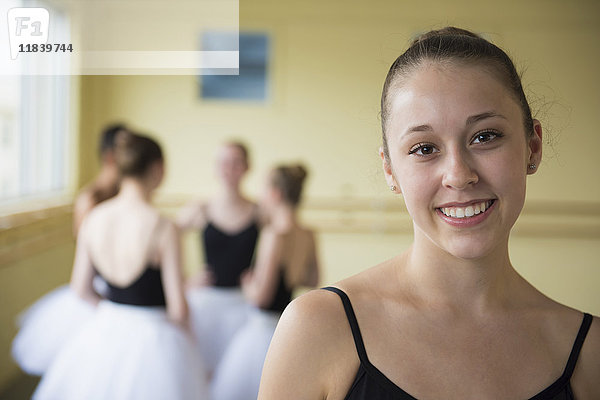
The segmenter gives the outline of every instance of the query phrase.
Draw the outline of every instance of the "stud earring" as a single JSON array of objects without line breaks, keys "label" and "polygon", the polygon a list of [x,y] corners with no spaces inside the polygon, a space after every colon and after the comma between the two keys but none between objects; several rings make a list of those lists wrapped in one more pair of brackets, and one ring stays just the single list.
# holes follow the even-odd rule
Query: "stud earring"
[{"label": "stud earring", "polygon": [[394,192],[397,190],[397,187],[394,185],[390,185],[390,189],[393,193]]},{"label": "stud earring", "polygon": [[530,163],[529,165],[528,163],[528,167],[531,171],[532,170],[536,169],[536,164],[534,163]]}]

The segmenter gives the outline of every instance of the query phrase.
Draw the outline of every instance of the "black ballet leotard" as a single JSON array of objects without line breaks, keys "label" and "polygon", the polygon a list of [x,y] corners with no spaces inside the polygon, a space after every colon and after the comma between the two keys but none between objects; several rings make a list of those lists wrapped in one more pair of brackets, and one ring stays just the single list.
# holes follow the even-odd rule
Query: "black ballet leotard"
[{"label": "black ballet leotard", "polygon": [[[368,359],[356,317],[349,298],[342,290],[334,287],[326,287],[323,289],[336,293],[341,299],[352,333],[360,362],[359,368],[353,383],[345,399],[350,400],[417,400],[396,385],[371,363]],[[585,313],[579,330],[563,373],[555,382],[529,400],[575,400],[570,383],[571,378],[582,346],[592,321],[592,315]]]},{"label": "black ballet leotard", "polygon": [[147,265],[145,271],[141,274],[139,278],[126,287],[121,287],[115,286],[105,279],[108,289],[106,296],[107,299],[113,302],[122,304],[142,306],[164,306],[166,305],[160,269]]},{"label": "black ballet leotard", "polygon": [[208,223],[202,233],[202,238],[204,246],[205,260],[209,270],[214,274],[214,286],[221,287],[238,287],[240,284],[240,276],[244,270],[250,267],[254,253],[259,231],[257,221],[253,221],[249,226],[234,234],[229,234],[219,229],[211,222]]},{"label": "black ballet leotard", "polygon": [[285,280],[285,272],[284,268],[280,268],[279,278],[277,284],[277,288],[273,299],[270,305],[261,309],[268,311],[274,311],[280,313],[282,313],[291,301],[292,295],[292,290],[287,287]]}]

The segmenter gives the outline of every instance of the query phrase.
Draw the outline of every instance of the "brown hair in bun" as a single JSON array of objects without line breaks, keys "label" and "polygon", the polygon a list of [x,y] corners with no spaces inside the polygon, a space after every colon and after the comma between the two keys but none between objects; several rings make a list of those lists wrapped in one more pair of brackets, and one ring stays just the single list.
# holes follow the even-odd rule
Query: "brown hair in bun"
[{"label": "brown hair in bun", "polygon": [[115,140],[115,157],[118,168],[123,176],[138,177],[143,177],[147,172],[149,168],[154,162],[163,160],[163,155],[159,144],[154,140],[147,136],[125,132],[120,132]]},{"label": "brown hair in bun", "polygon": [[299,204],[301,197],[304,181],[307,175],[307,171],[304,166],[299,164],[290,166],[284,165],[278,166],[273,170],[271,182],[272,186],[281,192],[283,200],[293,206],[295,206]]}]

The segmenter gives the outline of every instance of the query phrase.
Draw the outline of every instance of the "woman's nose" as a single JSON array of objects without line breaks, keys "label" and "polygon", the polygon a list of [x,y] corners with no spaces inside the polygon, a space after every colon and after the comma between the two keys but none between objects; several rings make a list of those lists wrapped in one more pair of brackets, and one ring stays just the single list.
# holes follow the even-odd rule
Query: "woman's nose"
[{"label": "woman's nose", "polygon": [[447,155],[447,162],[444,166],[445,169],[442,183],[446,187],[461,190],[477,183],[479,179],[478,175],[472,165],[472,161],[468,159],[468,156],[458,151]]}]

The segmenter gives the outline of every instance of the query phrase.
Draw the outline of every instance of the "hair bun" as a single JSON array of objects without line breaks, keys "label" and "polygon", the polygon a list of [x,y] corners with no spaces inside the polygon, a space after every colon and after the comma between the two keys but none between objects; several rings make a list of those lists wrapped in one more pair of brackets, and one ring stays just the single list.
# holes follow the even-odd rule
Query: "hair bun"
[{"label": "hair bun", "polygon": [[100,136],[99,147],[99,153],[101,157],[107,152],[111,152],[115,150],[116,144],[116,138],[120,133],[128,130],[125,124],[121,123],[115,123],[106,126],[103,130]]},{"label": "hair bun", "polygon": [[305,167],[300,164],[296,164],[298,165],[291,166],[289,167],[289,171],[292,176],[296,179],[301,182],[305,179],[307,175],[307,171]]},{"label": "hair bun", "polygon": [[147,136],[128,132],[119,133],[115,140],[115,159],[121,174],[125,176],[141,177],[145,174],[151,164],[156,161],[163,159],[162,151],[159,144],[154,140]]},{"label": "hair bun", "polygon": [[307,171],[305,167],[299,163],[295,165],[280,165],[273,170],[272,181],[272,185],[280,190],[286,202],[294,206],[295,206],[300,202],[304,181],[307,175]]},{"label": "hair bun", "polygon": [[131,146],[133,141],[133,136],[130,131],[123,130],[119,130],[115,135],[114,141],[116,147],[125,148]]}]

